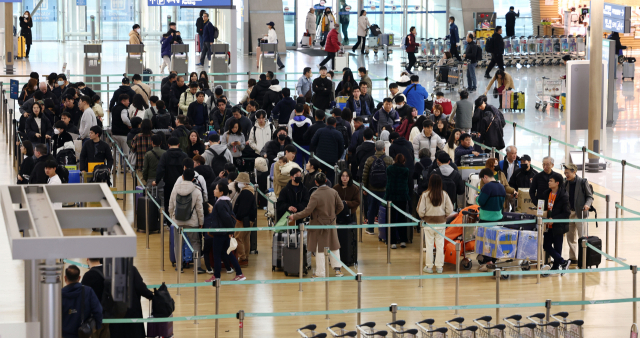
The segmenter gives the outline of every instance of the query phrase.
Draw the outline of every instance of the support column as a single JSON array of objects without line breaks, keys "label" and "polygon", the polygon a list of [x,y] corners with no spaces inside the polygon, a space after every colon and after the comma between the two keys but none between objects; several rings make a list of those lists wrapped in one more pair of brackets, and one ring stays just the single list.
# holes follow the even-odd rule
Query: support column
[{"label": "support column", "polygon": [[[590,21],[590,57],[589,71],[590,75],[589,92],[589,109],[588,114],[589,118],[588,129],[588,142],[587,147],[595,152],[600,152],[600,137],[601,119],[603,82],[602,65],[602,45],[603,23],[603,8],[604,4],[603,0],[594,0],[591,2]],[[599,158],[590,153],[588,155],[589,163],[588,170],[597,172]],[[569,144],[571,140],[566,140]]]},{"label": "support column", "polygon": [[38,268],[42,277],[39,285],[41,297],[40,310],[40,337],[45,338],[62,338],[61,302],[61,288],[62,284],[61,280],[63,265],[55,260],[48,259],[45,263],[41,263]]},{"label": "support column", "polygon": [[24,260],[25,276],[24,278],[25,282],[25,322],[39,322],[39,303],[40,293],[38,261],[36,260]]},{"label": "support column", "polygon": [[4,5],[4,12],[5,44],[5,61],[6,69],[5,67],[6,74],[13,74],[14,55],[15,51],[13,49],[13,3],[7,1]]}]

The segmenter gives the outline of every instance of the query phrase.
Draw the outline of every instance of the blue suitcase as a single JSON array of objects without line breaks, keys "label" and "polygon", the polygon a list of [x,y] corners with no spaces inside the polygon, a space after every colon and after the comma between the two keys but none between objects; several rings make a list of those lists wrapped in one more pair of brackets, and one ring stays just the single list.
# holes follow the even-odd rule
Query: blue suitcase
[{"label": "blue suitcase", "polygon": [[68,183],[80,183],[82,182],[81,175],[81,171],[79,170],[69,170],[69,178]]},{"label": "blue suitcase", "polygon": [[[378,224],[382,225],[383,224],[387,224],[387,210],[386,205],[382,205],[379,207],[378,220]],[[382,241],[386,242],[387,238],[387,227],[379,227],[378,230],[379,233],[378,237],[380,241]],[[393,231],[398,231],[398,227],[394,227],[390,230]],[[396,232],[396,236],[399,234]]]},{"label": "blue suitcase", "polygon": [[[183,237],[183,245],[182,249],[183,255],[182,253],[183,259],[183,263],[191,263],[193,260],[193,254],[192,252],[184,241],[185,240]],[[170,236],[170,260],[172,264],[176,264],[175,252],[173,248],[175,247],[174,242],[174,231],[172,226],[170,232],[169,230]]]}]

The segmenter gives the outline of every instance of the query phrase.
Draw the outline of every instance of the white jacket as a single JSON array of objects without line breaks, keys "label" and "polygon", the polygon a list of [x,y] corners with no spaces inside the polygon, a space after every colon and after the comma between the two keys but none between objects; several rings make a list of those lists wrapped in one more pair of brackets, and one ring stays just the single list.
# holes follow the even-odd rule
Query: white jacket
[{"label": "white jacket", "polygon": [[366,37],[367,33],[367,29],[370,25],[369,21],[367,16],[359,16],[358,20],[357,35],[357,36],[362,37]]},{"label": "white jacket", "polygon": [[446,217],[453,212],[453,206],[451,201],[447,193],[443,190],[443,198],[442,203],[438,206],[433,206],[429,197],[428,190],[421,195],[418,203],[417,210],[418,214],[422,220],[428,223],[433,224],[446,224]]},{"label": "white jacket", "polygon": [[412,127],[409,139],[409,142],[413,142],[414,138],[419,134],[420,134],[418,127],[413,126],[415,127]]},{"label": "white jacket", "polygon": [[278,42],[277,34],[275,30],[276,29],[269,29],[267,39],[269,44]]},{"label": "white jacket", "polygon": [[260,127],[258,122],[256,120],[255,126],[251,130],[249,136],[249,144],[252,149],[259,155],[262,149],[266,143],[270,141],[272,136],[275,129],[272,124],[268,121],[266,121],[264,127]]},{"label": "white jacket", "polygon": [[197,98],[196,94],[192,94],[189,89],[185,91],[185,92],[180,95],[179,102],[179,108],[183,113],[186,117],[187,114],[189,105],[197,100]]},{"label": "white jacket", "polygon": [[420,149],[427,148],[431,151],[431,161],[435,160],[435,156],[436,154],[437,148],[444,149],[444,141],[433,131],[430,138],[426,137],[423,132],[418,134],[413,140],[412,143],[413,145],[415,158],[419,158],[418,155]]},{"label": "white jacket", "polygon": [[316,29],[316,17],[315,13],[307,13],[305,24],[305,28],[308,32],[311,35],[315,35]]}]

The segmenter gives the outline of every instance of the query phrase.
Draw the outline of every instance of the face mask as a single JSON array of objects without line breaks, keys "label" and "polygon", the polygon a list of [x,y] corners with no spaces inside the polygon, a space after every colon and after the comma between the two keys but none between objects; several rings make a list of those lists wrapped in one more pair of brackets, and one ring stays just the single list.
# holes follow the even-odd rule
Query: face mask
[{"label": "face mask", "polygon": [[284,141],[286,139],[286,135],[282,134],[281,133],[278,137],[279,140]]},{"label": "face mask", "polygon": [[294,180],[294,182],[299,184],[302,183],[302,177],[295,177]]},{"label": "face mask", "polygon": [[37,90],[37,86],[35,86],[34,85],[33,90]]},{"label": "face mask", "polygon": [[523,164],[523,167],[525,170],[529,170],[529,164]]},{"label": "face mask", "polygon": [[137,31],[135,32],[140,33],[141,29],[139,28],[135,30]]},{"label": "face mask", "polygon": [[64,85],[64,81],[59,81],[56,83],[60,86],[63,86]]},{"label": "face mask", "polygon": [[243,189],[245,186],[245,184],[243,183],[238,183],[238,187],[239,189]]},{"label": "face mask", "polygon": [[54,128],[54,133],[55,135],[59,135],[60,134],[59,130]]}]

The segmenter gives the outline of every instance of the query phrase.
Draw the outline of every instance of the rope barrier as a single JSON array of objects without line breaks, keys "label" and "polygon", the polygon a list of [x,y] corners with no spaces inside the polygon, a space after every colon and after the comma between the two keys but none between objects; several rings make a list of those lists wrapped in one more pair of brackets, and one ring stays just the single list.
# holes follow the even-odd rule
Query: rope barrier
[{"label": "rope barrier", "polygon": [[341,264],[341,266],[345,268],[352,276],[356,276],[356,273],[355,273],[346,265],[341,261],[339,257],[338,257],[330,250],[328,251],[331,256]]},{"label": "rope barrier", "polygon": [[604,256],[610,260],[615,262],[627,268],[630,268],[630,265],[616,258],[611,256],[597,248],[590,244],[591,243],[586,242],[586,246],[590,248],[596,252]]},{"label": "rope barrier", "polygon": [[75,265],[79,267],[86,268],[88,269],[90,267],[86,264],[85,264],[78,262],[66,259],[63,259],[63,262],[69,264]]},{"label": "rope barrier", "polygon": [[113,194],[125,194],[142,193],[145,191],[143,190],[126,190],[124,191],[112,191]]},{"label": "rope barrier", "polygon": [[[635,211],[625,207],[616,202],[614,205],[615,207],[616,208],[629,212],[636,215],[640,215],[640,212]],[[625,220],[627,220],[626,218]]]}]

